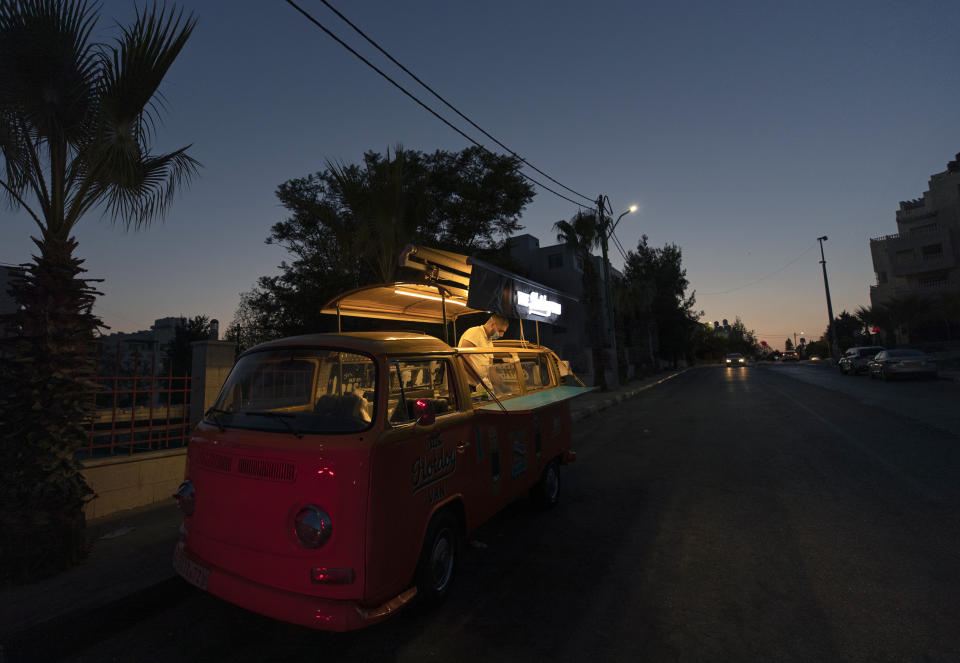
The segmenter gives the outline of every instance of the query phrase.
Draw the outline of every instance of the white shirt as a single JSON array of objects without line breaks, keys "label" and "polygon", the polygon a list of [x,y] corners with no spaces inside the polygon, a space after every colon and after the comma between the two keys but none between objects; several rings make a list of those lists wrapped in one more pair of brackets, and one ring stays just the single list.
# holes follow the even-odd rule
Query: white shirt
[{"label": "white shirt", "polygon": [[[478,347],[492,347],[492,343],[485,330],[483,325],[479,325],[470,328],[464,332],[460,339],[458,347],[465,347],[463,342],[468,341]],[[477,373],[481,378],[487,378],[492,360],[490,354],[472,354],[468,355],[464,355],[470,362]],[[467,378],[472,382],[477,379],[471,375]]]},{"label": "white shirt", "polygon": [[483,325],[479,325],[470,328],[463,333],[459,342],[459,347],[465,347],[463,342],[468,341],[478,347],[483,347],[492,346],[492,342],[488,336]]}]

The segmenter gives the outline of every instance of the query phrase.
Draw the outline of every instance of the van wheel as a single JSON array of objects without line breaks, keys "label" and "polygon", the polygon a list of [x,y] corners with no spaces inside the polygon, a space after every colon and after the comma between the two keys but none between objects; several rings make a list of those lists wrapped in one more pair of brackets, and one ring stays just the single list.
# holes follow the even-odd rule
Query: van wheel
[{"label": "van wheel", "polygon": [[448,593],[453,582],[461,550],[461,542],[460,525],[456,518],[447,511],[442,511],[434,516],[427,531],[416,575],[416,581],[419,597],[426,604],[436,604],[442,601]]},{"label": "van wheel", "polygon": [[551,508],[559,502],[560,488],[559,463],[555,458],[545,467],[539,480],[533,488],[533,497],[535,502],[541,508]]}]

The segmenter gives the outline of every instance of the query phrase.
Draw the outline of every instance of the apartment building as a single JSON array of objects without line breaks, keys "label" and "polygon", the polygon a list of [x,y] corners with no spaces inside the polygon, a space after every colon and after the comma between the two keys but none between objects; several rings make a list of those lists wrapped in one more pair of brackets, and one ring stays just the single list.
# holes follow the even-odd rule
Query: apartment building
[{"label": "apartment building", "polygon": [[[608,384],[616,384],[615,362],[612,335],[607,335],[607,306],[602,285],[600,292],[602,313],[604,322],[601,326],[604,331],[601,338],[588,338],[584,322],[589,314],[583,301],[583,261],[570,246],[559,244],[541,247],[538,238],[528,234],[508,238],[509,253],[516,262],[524,267],[529,278],[576,298],[578,302],[564,301],[564,314],[557,325],[540,325],[540,341],[555,350],[562,358],[570,361],[575,372],[589,384],[593,384],[591,347],[598,342],[604,347],[608,369],[607,374]],[[592,256],[598,274],[603,274],[602,257]],[[529,322],[525,327],[526,338],[534,338]],[[620,272],[611,267],[611,279],[621,278]]]},{"label": "apartment building", "polygon": [[886,304],[894,297],[900,299],[913,296],[932,297],[945,293],[960,293],[960,153],[948,164],[946,171],[932,175],[929,181],[929,188],[921,198],[900,202],[896,215],[897,233],[869,240],[877,284],[870,288],[871,305],[875,307]]}]

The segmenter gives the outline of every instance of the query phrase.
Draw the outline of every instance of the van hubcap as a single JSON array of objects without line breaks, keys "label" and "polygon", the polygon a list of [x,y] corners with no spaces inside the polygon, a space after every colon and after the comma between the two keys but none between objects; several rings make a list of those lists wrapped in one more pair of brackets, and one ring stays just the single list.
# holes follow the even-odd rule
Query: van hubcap
[{"label": "van hubcap", "polygon": [[448,530],[444,530],[438,536],[431,551],[430,564],[431,585],[438,592],[442,592],[449,583],[452,573],[454,562],[454,553],[451,539],[452,533]]}]

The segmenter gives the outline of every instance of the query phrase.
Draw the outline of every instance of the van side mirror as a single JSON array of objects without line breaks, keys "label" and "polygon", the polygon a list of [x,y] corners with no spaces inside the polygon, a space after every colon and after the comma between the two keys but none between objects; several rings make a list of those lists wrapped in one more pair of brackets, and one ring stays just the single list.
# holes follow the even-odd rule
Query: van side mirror
[{"label": "van side mirror", "polygon": [[435,423],[436,415],[434,403],[431,399],[419,398],[414,403],[414,417],[418,425],[425,426],[429,426]]}]

